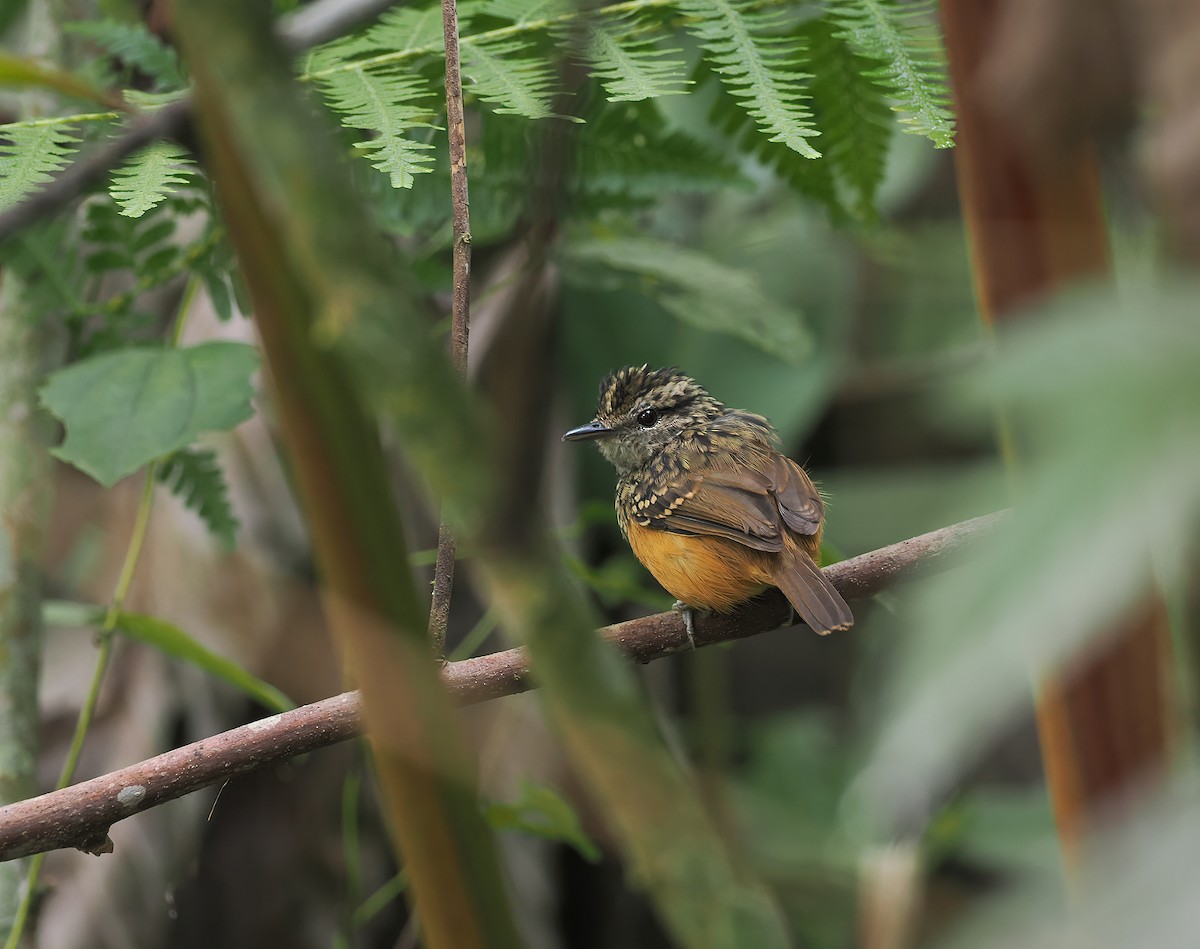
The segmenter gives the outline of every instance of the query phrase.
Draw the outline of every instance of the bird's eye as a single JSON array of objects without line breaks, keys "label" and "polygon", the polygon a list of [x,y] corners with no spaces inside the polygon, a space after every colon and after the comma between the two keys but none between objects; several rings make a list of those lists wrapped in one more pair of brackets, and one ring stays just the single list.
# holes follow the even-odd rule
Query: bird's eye
[{"label": "bird's eye", "polygon": [[652,408],[641,411],[637,416],[637,422],[644,427],[651,427],[657,423],[660,417],[658,411]]}]

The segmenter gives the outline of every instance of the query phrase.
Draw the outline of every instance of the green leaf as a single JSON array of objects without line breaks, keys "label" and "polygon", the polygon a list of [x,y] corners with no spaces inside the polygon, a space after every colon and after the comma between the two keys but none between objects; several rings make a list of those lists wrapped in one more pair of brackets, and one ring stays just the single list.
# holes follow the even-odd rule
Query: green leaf
[{"label": "green leaf", "polygon": [[228,274],[212,270],[204,270],[200,275],[204,282],[210,301],[219,320],[226,323],[233,318],[233,299]]},{"label": "green leaf", "polygon": [[799,313],[770,299],[752,274],[728,266],[700,252],[645,238],[621,238],[607,241],[596,240],[573,242],[567,247],[567,261],[577,265],[599,265],[644,278],[650,296],[677,318],[706,330],[728,333],[746,340],[779,358],[798,364],[806,358],[811,349],[811,341]]},{"label": "green leaf", "polygon": [[787,10],[753,10],[751,0],[679,0],[679,10],[693,18],[687,27],[697,38],[729,92],[755,120],[770,141],[779,143],[807,158],[815,159],[821,156],[807,141],[820,133],[815,129],[811,111],[804,105],[807,95],[799,86],[809,76],[800,69],[804,51],[798,40],[777,34],[788,25],[790,15]]},{"label": "green leaf", "polygon": [[810,87],[814,110],[826,134],[824,156],[837,180],[850,194],[846,202],[859,219],[870,219],[875,217],[875,196],[885,174],[892,133],[891,113],[883,90],[870,76],[877,63],[857,53],[825,18],[805,24],[801,31],[810,52],[813,77]]},{"label": "green leaf", "polygon": [[181,349],[130,348],[91,357],[52,374],[41,390],[41,403],[66,425],[67,439],[52,453],[109,487],[150,461],[189,445],[201,432],[229,430],[252,415],[250,375],[258,368],[259,356],[252,346],[218,341]]},{"label": "green leaf", "polygon": [[117,613],[117,628],[132,638],[151,646],[172,657],[183,661],[237,687],[274,712],[286,711],[297,707],[283,692],[255,676],[234,661],[209,650],[176,625],[157,617],[123,611]]},{"label": "green leaf", "polygon": [[523,782],[518,801],[511,803],[488,803],[483,811],[489,824],[497,830],[518,830],[567,844],[575,849],[587,860],[594,862],[600,860],[601,852],[594,842],[587,836],[573,807],[558,791],[550,787]]},{"label": "green leaf", "polygon": [[173,493],[182,499],[186,507],[196,512],[225,550],[233,550],[239,524],[228,499],[227,486],[215,453],[209,449],[184,449],[169,455],[158,469],[157,476]]},{"label": "green leaf", "polygon": [[479,99],[493,104],[495,113],[520,115],[532,119],[548,118],[553,115],[550,104],[556,85],[551,65],[542,57],[531,54],[532,44],[518,40],[480,42],[470,37],[464,37],[461,44],[465,90],[473,92]]},{"label": "green leaf", "polygon": [[611,102],[634,101],[686,93],[690,84],[686,77],[687,64],[680,56],[680,49],[662,49],[648,27],[640,26],[635,17],[626,17],[614,25],[596,23],[588,38],[587,57],[593,64],[593,75],[601,81]]},{"label": "green leaf", "polygon": [[28,194],[51,180],[54,174],[65,166],[78,146],[78,135],[72,126],[75,116],[62,119],[38,120],[28,122],[0,125],[0,211],[13,206]]},{"label": "green leaf", "polygon": [[416,128],[433,128],[431,106],[413,104],[430,95],[425,82],[418,76],[367,71],[364,67],[354,66],[321,77],[318,81],[330,105],[340,115],[343,126],[377,132],[376,138],[356,143],[354,147],[362,152],[375,168],[387,174],[394,188],[411,188],[416,174],[431,172],[434,156],[428,153],[433,146],[407,138],[405,134]]},{"label": "green leaf", "polygon": [[185,150],[174,142],[157,142],[138,152],[115,172],[108,192],[120,209],[120,214],[137,219],[156,206],[181,185],[185,184],[198,171]]},{"label": "green leaf", "polygon": [[898,100],[893,110],[904,114],[900,120],[905,131],[927,137],[940,149],[953,146],[954,122],[945,75],[944,55],[935,25],[936,13],[934,0],[926,0],[900,5],[890,0],[826,0],[829,18],[842,29],[842,34],[860,53],[881,63],[869,75]]},{"label": "green leaf", "polygon": [[154,81],[156,91],[178,88],[186,84],[175,48],[164,43],[141,22],[120,22],[108,19],[77,22],[65,25],[64,29],[68,32],[83,36],[95,42],[110,54]]}]

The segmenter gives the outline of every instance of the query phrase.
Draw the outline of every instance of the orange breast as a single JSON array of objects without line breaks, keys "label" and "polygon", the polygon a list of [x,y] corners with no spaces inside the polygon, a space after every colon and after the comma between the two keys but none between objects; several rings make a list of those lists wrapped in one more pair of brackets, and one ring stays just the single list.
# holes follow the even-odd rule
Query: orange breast
[{"label": "orange breast", "polygon": [[690,606],[726,613],[771,585],[763,554],[723,538],[682,534],[642,527],[631,521],[627,529],[628,540],[635,555],[669,593]]}]

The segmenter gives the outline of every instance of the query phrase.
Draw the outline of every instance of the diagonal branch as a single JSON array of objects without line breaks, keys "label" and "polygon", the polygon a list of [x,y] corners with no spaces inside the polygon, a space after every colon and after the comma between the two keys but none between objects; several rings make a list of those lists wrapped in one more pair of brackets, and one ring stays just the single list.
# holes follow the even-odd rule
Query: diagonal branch
[{"label": "diagonal branch", "polygon": [[[270,764],[361,735],[361,706],[358,692],[350,692],[245,725],[68,788],[0,808],[0,861],[69,846],[97,854],[111,848],[107,832],[112,823],[144,810]],[[956,524],[824,568],[833,585],[847,598],[867,598],[918,572],[927,572],[1003,520],[1003,511]],[[524,650],[511,649],[447,665],[442,671],[444,682],[459,705],[475,704],[531,689]],[[600,634],[638,662],[646,663],[690,648],[680,614],[668,612],[605,627]],[[781,627],[792,615],[784,597],[774,592],[757,599],[733,615],[696,618],[696,646],[705,646],[752,636]]]},{"label": "diagonal branch", "polygon": [[[190,96],[137,119],[121,136],[74,163],[41,190],[0,214],[0,243],[42,219],[58,213],[80,197],[111,169],[142,148],[164,138],[179,138],[186,131],[192,115],[192,100]],[[290,49],[298,51],[330,40],[374,17],[392,5],[396,0],[318,0],[283,19],[280,29],[281,38]]]}]

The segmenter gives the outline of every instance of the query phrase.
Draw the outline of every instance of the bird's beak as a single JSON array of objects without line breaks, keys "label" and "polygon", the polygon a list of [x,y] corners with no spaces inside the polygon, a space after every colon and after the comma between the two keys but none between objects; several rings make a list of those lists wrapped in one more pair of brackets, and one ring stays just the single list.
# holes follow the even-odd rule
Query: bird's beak
[{"label": "bird's beak", "polygon": [[613,430],[599,422],[593,421],[568,431],[562,436],[563,441],[581,441],[598,439],[612,434]]}]

